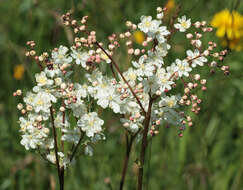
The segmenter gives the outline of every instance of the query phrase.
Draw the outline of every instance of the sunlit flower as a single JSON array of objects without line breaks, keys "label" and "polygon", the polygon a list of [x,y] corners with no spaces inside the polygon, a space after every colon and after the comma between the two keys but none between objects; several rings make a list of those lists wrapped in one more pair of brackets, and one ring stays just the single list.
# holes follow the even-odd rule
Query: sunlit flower
[{"label": "sunlit flower", "polygon": [[230,12],[229,10],[225,9],[216,14],[215,15],[212,20],[211,23],[212,26],[216,28],[217,28],[216,35],[218,37],[223,39],[223,44],[224,46],[228,46],[232,49],[239,50],[241,50],[243,46],[242,40],[243,36],[243,16],[237,12],[235,11]]}]

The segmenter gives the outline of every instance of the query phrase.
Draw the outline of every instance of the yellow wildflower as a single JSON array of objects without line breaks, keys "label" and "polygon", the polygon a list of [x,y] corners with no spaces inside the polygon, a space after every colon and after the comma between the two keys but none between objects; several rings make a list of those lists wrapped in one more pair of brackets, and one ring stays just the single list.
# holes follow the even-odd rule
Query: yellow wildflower
[{"label": "yellow wildflower", "polygon": [[140,31],[135,31],[133,34],[134,41],[139,44],[142,44],[145,39],[144,33]]},{"label": "yellow wildflower", "polygon": [[228,10],[226,9],[216,14],[215,15],[212,20],[211,23],[212,26],[216,28],[217,28],[216,35],[217,36],[223,39],[223,45],[228,46],[232,49],[241,50],[243,45],[242,43],[243,33],[243,16],[237,12],[236,11],[232,11],[232,13]]},{"label": "yellow wildflower", "polygon": [[21,64],[19,64],[15,66],[14,69],[14,73],[13,77],[17,80],[21,80],[23,78],[24,70],[25,70],[23,65]]},{"label": "yellow wildflower", "polygon": [[165,7],[167,10],[169,12],[174,9],[175,5],[175,4],[174,0],[168,0],[165,6]]}]

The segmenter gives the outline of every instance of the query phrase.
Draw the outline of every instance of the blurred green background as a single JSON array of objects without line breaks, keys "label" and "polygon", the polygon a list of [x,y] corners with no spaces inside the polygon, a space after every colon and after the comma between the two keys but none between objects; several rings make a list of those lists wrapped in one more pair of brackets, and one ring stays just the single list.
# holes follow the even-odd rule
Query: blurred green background
[{"label": "blurred green background", "polygon": [[[102,41],[113,32],[121,32],[125,30],[125,21],[130,20],[137,23],[141,15],[155,15],[156,6],[164,6],[168,0],[71,0],[67,1],[61,0],[0,0],[0,78],[1,83],[0,100],[0,190],[7,190],[58,189],[55,167],[49,167],[36,153],[27,151],[20,144],[20,137],[17,124],[18,116],[16,106],[18,102],[12,96],[12,92],[19,88],[27,90],[31,89],[34,81],[34,73],[38,71],[38,66],[25,58],[24,53],[26,40],[35,40],[38,52],[49,50],[60,45],[69,45],[71,37],[70,32],[60,24],[59,16],[72,8],[77,19],[85,15],[90,15],[89,24],[98,31],[98,40]],[[224,62],[231,67],[231,75],[225,77],[222,72],[217,72],[208,79],[208,91],[202,95],[203,102],[202,111],[198,116],[194,117],[194,127],[186,129],[183,139],[178,137],[178,131],[175,127],[167,128],[161,128],[159,135],[154,138],[148,149],[145,179],[145,190],[152,190],[243,190],[243,73],[243,53],[232,51]],[[122,160],[125,150],[124,132],[116,115],[105,124],[107,140],[97,144],[93,157],[81,156],[74,165],[66,173],[65,188],[75,190],[81,189],[96,190],[109,190],[105,180],[110,179],[113,189],[117,189],[120,177]],[[225,8],[229,9],[235,1],[225,0],[189,0],[183,1],[175,0],[175,6],[181,5],[181,15],[185,14],[193,19],[193,21],[200,20],[210,21],[215,13]],[[134,146],[125,188],[129,190],[135,189],[136,183],[136,177],[134,163],[137,157],[138,146]],[[176,47],[170,55],[169,60],[174,60],[176,56],[184,55],[186,48],[183,41],[177,39]],[[24,74],[18,81],[14,75],[14,70],[19,63],[24,67]],[[128,56],[123,53],[114,57],[117,59]],[[238,8],[239,12],[243,13],[243,2]],[[107,111],[103,116],[107,119],[111,113]],[[213,33],[210,37],[218,41]],[[208,70],[204,70],[203,74],[208,75]]]}]

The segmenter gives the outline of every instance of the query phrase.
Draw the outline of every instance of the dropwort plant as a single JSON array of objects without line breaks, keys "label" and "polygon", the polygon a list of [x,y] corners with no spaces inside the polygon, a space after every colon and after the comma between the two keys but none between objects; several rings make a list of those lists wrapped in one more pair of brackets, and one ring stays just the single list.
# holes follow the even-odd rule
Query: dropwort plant
[{"label": "dropwort plant", "polygon": [[[135,24],[130,21],[126,22],[127,29],[124,33],[114,34],[108,37],[109,44],[105,45],[96,39],[96,31],[90,30],[87,21],[89,16],[85,16],[79,21],[71,18],[71,12],[62,16],[64,25],[72,28],[76,36],[73,45],[69,47],[61,46],[50,51],[37,55],[34,41],[27,42],[29,49],[26,53],[27,57],[33,58],[39,66],[40,72],[35,74],[36,84],[31,91],[27,92],[23,98],[23,102],[16,105],[21,113],[19,121],[22,139],[20,143],[28,150],[35,150],[49,163],[56,165],[60,184],[60,189],[64,189],[64,171],[72,164],[78,151],[93,156],[93,148],[98,141],[106,139],[103,133],[105,123],[97,112],[97,107],[104,109],[109,108],[116,114],[120,114],[120,120],[126,134],[127,148],[124,160],[119,188],[123,190],[131,149],[136,138],[141,147],[138,162],[137,190],[141,190],[143,186],[143,177],[146,151],[149,139],[159,134],[159,128],[170,125],[177,127],[179,132],[179,137],[183,137],[183,130],[188,126],[193,126],[192,116],[184,114],[185,107],[189,107],[192,113],[199,114],[202,99],[197,95],[199,91],[206,91],[207,78],[201,78],[200,71],[202,67],[210,67],[221,68],[225,74],[229,74],[229,67],[222,64],[228,50],[216,51],[216,43],[210,41],[204,45],[202,40],[203,36],[212,31],[205,21],[193,21],[185,16],[178,17],[174,15],[167,26],[164,22],[164,15],[167,14],[166,10],[158,6],[155,20],[150,16],[142,16],[140,23]],[[172,63],[165,59],[171,49],[171,37],[177,33],[181,33],[191,46],[186,52],[184,57],[175,59]],[[130,68],[124,72],[120,68],[121,63],[116,62],[113,58],[121,44],[126,44],[127,52],[132,58]],[[134,48],[132,39],[134,31],[142,33],[145,37],[141,44],[140,48]],[[85,74],[80,83],[73,81],[73,73],[78,70],[82,70]],[[112,76],[102,73],[100,64],[107,64],[111,70]],[[22,90],[17,90],[13,95],[22,97]]]}]

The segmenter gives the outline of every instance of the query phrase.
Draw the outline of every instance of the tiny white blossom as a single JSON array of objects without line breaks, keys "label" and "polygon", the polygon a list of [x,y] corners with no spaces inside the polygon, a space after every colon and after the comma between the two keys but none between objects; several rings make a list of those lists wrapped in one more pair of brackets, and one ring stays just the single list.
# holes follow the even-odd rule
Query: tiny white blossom
[{"label": "tiny white blossom", "polygon": [[166,43],[159,43],[155,48],[159,55],[160,53],[160,56],[164,57],[168,54],[168,50],[172,47],[168,44]]},{"label": "tiny white blossom", "polygon": [[100,133],[102,130],[101,126],[104,124],[104,121],[102,120],[98,117],[96,112],[91,112],[89,113],[84,115],[78,120],[77,124],[82,130],[83,131],[87,133],[85,134],[89,137],[93,137],[96,133]]},{"label": "tiny white blossom", "polygon": [[152,17],[150,16],[141,16],[140,21],[141,19],[141,23],[138,24],[138,28],[145,33],[152,32],[152,33],[156,32],[158,28],[161,23],[161,21],[156,20],[152,20]]},{"label": "tiny white blossom", "polygon": [[37,113],[41,111],[46,112],[50,113],[49,112],[49,108],[51,107],[53,101],[55,104],[56,100],[56,99],[52,94],[42,91],[35,95],[37,96],[34,97],[33,104],[34,108]]},{"label": "tiny white blossom", "polygon": [[160,103],[159,101],[159,106],[162,107],[167,106],[168,108],[172,108],[177,107],[177,105],[178,97],[173,95],[174,96],[168,97],[170,96],[162,97]]},{"label": "tiny white blossom", "polygon": [[119,113],[120,111],[120,98],[118,94],[116,92],[115,88],[111,86],[109,86],[111,87],[106,90],[108,90],[107,94],[104,94],[104,96],[100,96],[97,102],[97,104],[101,106],[103,108],[107,108],[109,106],[112,110],[113,108],[114,113]]},{"label": "tiny white blossom", "polygon": [[72,49],[72,53],[71,55],[75,60],[76,64],[79,65],[81,64],[83,68],[87,68],[87,67],[86,63],[90,56],[89,56],[88,52],[81,52],[74,49]]},{"label": "tiny white blossom", "polygon": [[178,18],[178,22],[180,23],[174,24],[174,27],[180,31],[180,32],[184,32],[188,29],[190,28],[191,24],[191,19],[189,19],[187,20],[185,15],[180,18]]},{"label": "tiny white blossom", "polygon": [[[192,60],[192,64],[191,65],[192,67],[196,67],[197,65],[202,66],[203,66],[206,61],[207,63],[207,59],[202,55],[201,56],[199,50],[196,49],[194,52],[190,50],[187,50],[186,54],[187,54],[189,60]],[[197,57],[199,58],[196,58]]]},{"label": "tiny white blossom", "polygon": [[158,69],[156,74],[158,79],[158,83],[160,87],[160,91],[163,92],[165,91],[165,89],[169,90],[171,89],[171,85],[175,83],[171,80],[171,74],[166,72],[164,68],[159,68],[161,69]]},{"label": "tiny white blossom", "polygon": [[170,34],[171,33],[167,30],[166,26],[162,26],[160,27],[159,27],[156,33],[156,37],[159,43],[163,43],[166,42],[166,38],[164,38]]},{"label": "tiny white blossom", "polygon": [[41,73],[38,73],[35,75],[36,81],[38,84],[38,86],[52,85],[53,84],[53,80],[47,78],[45,72],[42,71]]},{"label": "tiny white blossom", "polygon": [[192,69],[189,65],[189,63],[185,60],[182,61],[178,59],[176,59],[176,66],[175,68],[178,73],[179,77],[182,77],[183,75],[187,77],[189,76],[189,72],[193,71],[192,70]]},{"label": "tiny white blossom", "polygon": [[72,61],[72,57],[70,57],[67,55],[68,49],[68,48],[64,46],[60,46],[58,50],[57,51],[53,51],[52,53],[52,57],[54,61],[54,63],[61,64],[66,63],[70,63]]},{"label": "tiny white blossom", "polygon": [[154,68],[155,67],[151,64],[146,63],[145,58],[144,60],[144,56],[142,56],[140,57],[138,62],[134,61],[132,63],[135,68],[137,68],[137,75],[143,77],[141,76],[145,76],[148,77],[153,75]]}]

